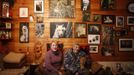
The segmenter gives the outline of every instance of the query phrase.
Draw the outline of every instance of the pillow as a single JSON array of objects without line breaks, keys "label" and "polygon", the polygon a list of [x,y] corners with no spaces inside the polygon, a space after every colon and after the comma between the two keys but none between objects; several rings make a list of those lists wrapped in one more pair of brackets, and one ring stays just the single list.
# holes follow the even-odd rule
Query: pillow
[{"label": "pillow", "polygon": [[4,59],[4,62],[9,63],[20,63],[21,61],[25,56],[25,54],[24,53],[20,53],[10,52],[4,57],[3,61]]},{"label": "pillow", "polygon": [[102,65],[96,62],[92,62],[91,71],[92,69],[93,74],[94,74],[99,71],[102,67]]}]

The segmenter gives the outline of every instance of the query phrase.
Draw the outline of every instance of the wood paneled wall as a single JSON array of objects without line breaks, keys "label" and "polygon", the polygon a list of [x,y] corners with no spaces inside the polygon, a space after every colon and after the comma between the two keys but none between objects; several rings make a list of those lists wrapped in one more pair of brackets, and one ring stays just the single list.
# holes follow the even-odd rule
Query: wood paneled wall
[{"label": "wood paneled wall", "polygon": [[[13,32],[12,34],[13,40],[8,43],[8,49],[11,50],[16,51],[20,51],[27,52],[28,50],[28,61],[31,62],[35,61],[34,57],[33,59],[34,53],[34,45],[37,41],[41,41],[41,42],[43,45],[43,52],[45,55],[46,51],[46,44],[52,41],[53,40],[57,40],[63,43],[64,43],[64,48],[68,48],[72,47],[72,44],[76,42],[77,42],[83,45],[87,45],[87,38],[74,38],[74,36],[73,34],[73,38],[66,38],[54,39],[50,38],[50,22],[73,22],[73,24],[76,22],[82,22],[82,17],[81,4],[81,0],[76,0],[76,16],[75,18],[67,19],[61,18],[63,19],[49,18],[48,19],[49,7],[49,0],[44,0],[44,21],[45,27],[44,31],[45,35],[43,38],[37,38],[35,35],[35,27],[36,29],[35,22],[35,16],[36,14],[34,12],[34,0],[15,0],[15,3],[12,9],[13,15]],[[128,2],[127,0],[116,0],[116,9],[114,10],[106,11],[102,11],[100,8],[100,0],[91,0],[91,16],[92,18],[92,14],[110,15],[123,16],[125,17],[125,27],[129,28],[128,27],[126,24],[126,16],[129,15],[134,15],[132,14],[128,14],[126,7]],[[119,61],[126,60],[130,61],[134,60],[134,58],[131,58],[134,56],[134,52],[119,52],[118,49],[118,36],[116,40],[115,56],[107,56],[109,57],[103,56],[101,54],[101,45],[99,45],[99,53],[95,54],[90,54],[92,59],[92,60],[99,61],[110,61],[114,60]],[[29,17],[28,18],[20,18],[19,15],[19,8],[22,7],[28,7],[29,16],[31,15],[34,17],[34,22],[30,22],[29,25],[29,43],[20,43],[19,40],[19,30],[20,22],[29,22]],[[123,36],[126,37],[130,37],[134,38],[134,37],[130,35],[133,35],[134,33],[129,32],[128,36]],[[85,22],[88,24],[94,24],[94,22],[90,21],[92,22]],[[111,25],[115,27],[115,24]],[[73,26],[73,31],[74,29],[74,25]],[[101,25],[103,25],[102,23]],[[72,32],[74,33],[74,31]]]}]

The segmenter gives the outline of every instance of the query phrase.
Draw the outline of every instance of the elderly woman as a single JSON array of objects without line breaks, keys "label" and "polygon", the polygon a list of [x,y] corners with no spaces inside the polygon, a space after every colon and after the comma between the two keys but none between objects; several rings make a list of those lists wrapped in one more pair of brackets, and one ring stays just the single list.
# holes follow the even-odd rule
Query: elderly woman
[{"label": "elderly woman", "polygon": [[61,70],[62,63],[62,58],[63,60],[62,56],[63,58],[62,53],[59,49],[58,51],[58,42],[53,41],[50,46],[50,50],[46,53],[45,62],[45,75],[61,75],[60,68]]},{"label": "elderly woman", "polygon": [[86,66],[84,65],[89,66],[87,65],[86,64],[87,58],[87,56],[85,52],[81,50],[80,51],[80,47],[79,44],[75,43],[77,44],[74,44],[72,49],[71,49],[66,53],[64,57],[64,61],[65,75],[88,75],[89,74],[89,70],[85,67]]}]

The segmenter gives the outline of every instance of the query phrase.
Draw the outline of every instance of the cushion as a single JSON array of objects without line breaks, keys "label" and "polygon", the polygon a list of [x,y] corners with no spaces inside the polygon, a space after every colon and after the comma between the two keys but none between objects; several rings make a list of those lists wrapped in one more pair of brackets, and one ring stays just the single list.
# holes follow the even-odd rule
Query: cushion
[{"label": "cushion", "polygon": [[96,62],[93,62],[91,68],[91,69],[93,73],[94,74],[99,71],[102,67],[102,65]]},{"label": "cushion", "polygon": [[4,57],[3,61],[7,63],[20,63],[20,62],[25,56],[25,54],[24,53],[20,53],[10,52]]}]

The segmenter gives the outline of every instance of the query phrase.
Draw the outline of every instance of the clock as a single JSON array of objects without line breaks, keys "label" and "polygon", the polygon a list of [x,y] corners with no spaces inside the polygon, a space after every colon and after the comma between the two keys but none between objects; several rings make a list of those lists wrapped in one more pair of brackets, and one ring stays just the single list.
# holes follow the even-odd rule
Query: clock
[{"label": "clock", "polygon": [[127,10],[128,8],[128,12],[133,13],[134,13],[134,2],[130,2],[129,4],[128,2]]}]

